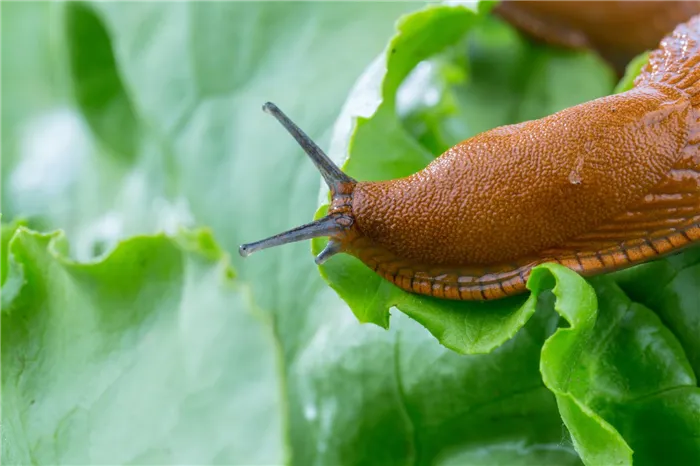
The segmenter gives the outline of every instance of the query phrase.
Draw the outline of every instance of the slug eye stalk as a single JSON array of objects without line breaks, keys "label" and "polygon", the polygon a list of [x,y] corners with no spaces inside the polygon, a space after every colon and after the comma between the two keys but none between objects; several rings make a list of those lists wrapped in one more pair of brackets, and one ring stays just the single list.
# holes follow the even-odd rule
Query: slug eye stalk
[{"label": "slug eye stalk", "polygon": [[345,183],[355,183],[356,181],[341,171],[312,139],[307,135],[294,123],[273,103],[268,102],[263,105],[263,111],[275,117],[294,138],[309,157],[316,167],[333,193],[337,191],[340,184]]},{"label": "slug eye stalk", "polygon": [[[324,179],[334,198],[341,192],[347,193],[347,187],[356,185],[356,181],[341,171],[330,159],[316,143],[293,122],[273,103],[267,102],[262,107],[263,111],[275,117],[295,139],[314,164]],[[327,216],[312,222],[259,241],[244,244],[239,247],[239,252],[242,257],[246,257],[257,251],[294,242],[320,237],[328,236],[332,237],[341,234],[349,227],[347,211],[342,214],[330,212]],[[327,246],[316,258],[315,263],[321,264],[337,253],[342,252],[342,242],[337,239],[331,238]]]}]

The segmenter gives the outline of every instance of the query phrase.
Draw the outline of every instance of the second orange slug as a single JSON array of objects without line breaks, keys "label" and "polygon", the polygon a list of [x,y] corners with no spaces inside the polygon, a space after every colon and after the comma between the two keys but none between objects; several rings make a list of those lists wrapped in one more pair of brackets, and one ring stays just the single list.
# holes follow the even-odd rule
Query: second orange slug
[{"label": "second orange slug", "polygon": [[623,73],[628,62],[637,55],[656,46],[661,38],[671,31],[678,24],[700,13],[700,1],[672,1],[668,0],[652,1],[607,0],[603,1],[553,1],[549,0],[521,1],[506,0],[496,5],[495,12],[507,21],[530,36],[550,44],[571,48],[584,49],[594,49],[614,67],[619,74]]},{"label": "second orange slug", "polygon": [[377,182],[358,182],[346,175],[297,127],[272,103],[263,108],[277,118],[297,140],[318,168],[331,190],[332,198],[327,217],[261,241],[240,246],[241,256],[264,248],[321,236],[331,237],[326,248],[316,257],[319,264],[341,251],[355,256],[378,274],[406,291],[442,298],[460,300],[489,300],[522,293],[532,267],[545,262],[557,262],[586,276],[617,270],[680,250],[700,239],[700,15],[677,27],[654,52],[630,91],[584,103],[539,120],[496,128],[455,145],[419,172],[406,178]]}]

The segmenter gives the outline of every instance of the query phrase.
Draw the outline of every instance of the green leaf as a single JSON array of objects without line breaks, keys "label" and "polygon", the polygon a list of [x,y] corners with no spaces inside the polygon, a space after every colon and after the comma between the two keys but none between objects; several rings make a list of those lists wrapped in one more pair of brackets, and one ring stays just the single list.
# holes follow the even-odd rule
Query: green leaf
[{"label": "green leaf", "polygon": [[599,343],[588,350],[584,361],[592,380],[588,387],[581,385],[579,390],[600,413],[620,432],[634,452],[634,464],[687,464],[696,462],[700,455],[700,389],[683,347],[677,338],[650,309],[629,299],[608,277],[602,277],[594,283],[601,305],[597,336],[593,339]]},{"label": "green leaf", "polygon": [[678,339],[650,309],[629,299],[609,276],[593,279],[593,289],[570,270],[557,265],[543,265],[534,270],[528,285],[534,292],[551,287],[552,278],[557,281],[552,293],[556,296],[555,309],[569,324],[569,328],[560,328],[543,345],[540,366],[544,383],[556,396],[562,418],[570,432],[577,451],[586,464],[632,464],[634,451],[634,464],[656,464],[667,461],[674,464],[693,463],[700,455],[700,403],[700,392],[695,374]]},{"label": "green leaf", "polygon": [[9,256],[8,251],[9,243],[16,230],[21,226],[25,226],[25,222],[20,221],[16,221],[9,224],[3,223],[1,227],[0,242],[0,285],[4,284],[7,278],[9,270]]},{"label": "green leaf", "polygon": [[[136,237],[120,243],[105,259],[89,263],[75,263],[65,256],[67,245],[61,233],[41,234],[20,228],[8,246],[15,259],[23,265],[26,283],[2,318],[3,461],[7,464],[179,463],[185,461],[201,463],[277,463],[283,459],[281,401],[278,390],[272,331],[261,315],[251,312],[247,289],[233,282],[228,260],[206,231],[184,232],[174,238],[163,236]],[[261,440],[267,448],[257,448]]]},{"label": "green leaf", "polygon": [[616,87],[614,93],[619,93],[627,91],[634,87],[634,81],[640,73],[642,68],[647,64],[650,52],[644,52],[633,59],[626,67],[625,74]]},{"label": "green leaf", "polygon": [[576,449],[586,464],[631,464],[632,452],[619,433],[586,403],[584,387],[591,381],[585,375],[576,377],[575,372],[580,366],[586,350],[590,344],[597,316],[598,307],[596,295],[591,287],[573,271],[556,264],[545,264],[534,269],[527,286],[536,294],[550,287],[553,278],[557,283],[552,290],[556,298],[555,309],[569,323],[570,327],[559,329],[544,343],[540,368],[544,382],[556,396],[562,418],[570,432]]},{"label": "green leaf", "polygon": [[94,14],[88,6],[77,3],[70,6],[66,20],[66,28],[71,46],[69,50],[69,60],[76,93],[76,100],[85,118],[106,148],[114,154],[123,157],[132,158],[137,156],[140,126],[117,70],[108,33],[99,21],[95,20]]},{"label": "green leaf", "polygon": [[9,254],[9,245],[10,241],[19,227],[24,226],[25,222],[18,220],[8,224],[2,224],[0,236],[0,285],[2,288],[0,292],[0,311],[6,310],[17,295],[25,282],[24,272],[21,264],[17,263]]},{"label": "green leaf", "polygon": [[[460,355],[439,345],[420,325],[403,315],[397,315],[389,332],[374,326],[360,326],[345,309],[339,309],[332,319],[324,323],[294,365],[295,378],[289,386],[301,406],[292,406],[292,412],[301,411],[294,424],[295,464],[498,464],[497,460],[478,456],[489,449],[502,451],[499,456],[505,464],[580,464],[557,415],[554,397],[543,385],[538,369],[541,345],[556,327],[558,316],[545,306],[515,336],[488,355]],[[471,458],[473,463],[460,462],[462,457]]]},{"label": "green leaf", "polygon": [[696,374],[700,374],[700,341],[697,337],[700,332],[700,302],[697,298],[700,293],[700,248],[696,247],[684,253],[613,274],[614,278],[627,295],[654,311],[682,344],[686,355]]}]

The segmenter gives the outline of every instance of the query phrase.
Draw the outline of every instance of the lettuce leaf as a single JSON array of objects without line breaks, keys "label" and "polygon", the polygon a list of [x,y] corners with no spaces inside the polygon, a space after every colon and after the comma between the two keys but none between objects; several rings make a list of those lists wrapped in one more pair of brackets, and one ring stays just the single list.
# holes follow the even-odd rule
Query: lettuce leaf
[{"label": "lettuce leaf", "polygon": [[[218,461],[268,463],[278,462],[282,456],[282,401],[277,389],[273,335],[263,316],[250,311],[248,289],[235,282],[228,260],[207,231],[184,232],[175,237],[158,236],[135,237],[121,243],[103,260],[77,264],[65,255],[67,244],[61,232],[42,234],[19,227],[8,246],[14,260],[22,264],[26,284],[3,311],[2,340],[3,461],[7,464],[179,463],[188,459],[206,464]],[[247,439],[256,438],[267,447],[262,449]],[[231,338],[230,329],[235,329],[237,337]]]},{"label": "lettuce leaf", "polygon": [[[6,464],[146,463],[309,464],[622,464],[695,463],[700,458],[697,371],[700,365],[698,302],[700,256],[697,249],[588,283],[563,267],[539,267],[529,284],[533,294],[485,306],[420,299],[377,280],[352,258],[336,257],[321,270],[337,294],[318,277],[306,244],[263,252],[243,263],[235,254],[238,244],[307,221],[317,206],[319,177],[284,132],[257,110],[262,102],[272,99],[324,146],[331,125],[352,82],[384,44],[399,13],[419,9],[399,21],[397,35],[357,82],[336,125],[330,153],[353,175],[367,180],[393,177],[419,169],[448,145],[493,126],[540,116],[613,91],[610,71],[593,56],[536,46],[488,15],[488,4],[437,6],[391,3],[368,6],[356,4],[96,4],[11,4],[3,6],[3,64],[14,63],[15,78],[3,82],[3,161],[3,219],[24,216],[32,228],[67,232],[39,233],[16,223],[2,226],[2,455]],[[389,329],[358,324],[358,320],[388,326],[391,306],[398,307]],[[182,223],[210,225],[210,230],[177,230]]]}]

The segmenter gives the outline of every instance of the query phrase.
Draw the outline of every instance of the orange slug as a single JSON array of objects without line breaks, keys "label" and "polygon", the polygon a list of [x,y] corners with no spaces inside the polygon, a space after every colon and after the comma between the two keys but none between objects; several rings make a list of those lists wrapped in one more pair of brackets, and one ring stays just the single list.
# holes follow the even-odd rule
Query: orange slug
[{"label": "orange slug", "polygon": [[656,47],[659,41],[678,24],[687,20],[700,12],[700,2],[695,1],[514,1],[507,0],[496,6],[495,13],[525,33],[549,44],[578,49],[594,49],[620,73],[624,72],[625,65],[638,54]]},{"label": "orange slug", "polygon": [[488,300],[523,293],[532,267],[545,262],[557,262],[585,276],[614,271],[665,255],[700,241],[700,15],[679,26],[653,52],[631,90],[578,105],[539,120],[496,128],[455,145],[419,172],[405,178],[376,182],[358,182],[342,172],[313,142],[272,103],[262,107],[281,122],[312,159],[331,190],[332,200],[326,217],[278,235],[239,247],[242,256],[269,247],[321,236],[331,237],[326,247],[315,259],[320,264],[338,252],[350,253],[387,280],[410,292],[454,300]]}]

